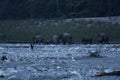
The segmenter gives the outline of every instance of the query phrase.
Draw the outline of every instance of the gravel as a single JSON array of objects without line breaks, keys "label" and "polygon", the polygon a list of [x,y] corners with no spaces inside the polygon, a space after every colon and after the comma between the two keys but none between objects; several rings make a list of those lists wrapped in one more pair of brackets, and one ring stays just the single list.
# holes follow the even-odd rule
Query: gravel
[{"label": "gravel", "polygon": [[[30,49],[29,44],[0,44],[0,56],[6,55],[7,59],[6,61],[0,61],[0,80],[120,80],[120,77],[118,76],[109,76],[93,77],[96,73],[97,72],[101,70],[120,70],[120,46],[119,44],[102,44],[84,45],[80,44],[68,45],[36,45],[35,44],[34,49]],[[96,53],[100,55],[98,56],[91,56],[91,53],[95,54]],[[26,46],[28,47],[23,47]]]}]

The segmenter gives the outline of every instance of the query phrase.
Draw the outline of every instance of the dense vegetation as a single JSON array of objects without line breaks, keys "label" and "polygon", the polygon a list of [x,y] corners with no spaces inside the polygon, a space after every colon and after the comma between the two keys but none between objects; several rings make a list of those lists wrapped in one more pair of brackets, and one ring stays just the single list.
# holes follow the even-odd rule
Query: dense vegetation
[{"label": "dense vegetation", "polygon": [[88,17],[111,16],[116,16],[120,15],[120,4],[119,6],[120,0],[0,0],[0,19],[23,19],[36,18],[43,19],[60,18],[64,18],[81,17]]},{"label": "dense vegetation", "polygon": [[[88,20],[90,21],[83,19],[82,20],[74,19],[52,20],[44,20],[46,21],[35,19],[27,20],[6,20],[0,21],[0,42],[10,42],[23,41],[27,42],[32,40],[33,35],[39,34],[43,35],[45,39],[51,39],[52,35],[65,32],[70,32],[73,37],[74,42],[81,42],[82,38],[87,35],[92,37],[94,41],[92,42],[96,43],[98,38],[98,34],[101,32],[107,33],[108,34],[110,38],[110,42],[113,43],[120,43],[120,35],[118,35],[120,30],[120,24],[118,23],[104,22],[104,21]],[[115,21],[115,19],[112,20]]]}]

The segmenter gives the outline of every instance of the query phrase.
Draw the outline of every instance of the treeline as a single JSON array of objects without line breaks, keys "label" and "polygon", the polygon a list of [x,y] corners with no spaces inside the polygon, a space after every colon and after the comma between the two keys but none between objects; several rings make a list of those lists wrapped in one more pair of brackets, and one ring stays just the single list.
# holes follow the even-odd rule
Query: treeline
[{"label": "treeline", "polygon": [[43,19],[60,18],[67,18],[84,17],[93,17],[110,16],[119,16],[120,14],[120,0],[0,0],[0,19],[25,19],[36,18]]}]

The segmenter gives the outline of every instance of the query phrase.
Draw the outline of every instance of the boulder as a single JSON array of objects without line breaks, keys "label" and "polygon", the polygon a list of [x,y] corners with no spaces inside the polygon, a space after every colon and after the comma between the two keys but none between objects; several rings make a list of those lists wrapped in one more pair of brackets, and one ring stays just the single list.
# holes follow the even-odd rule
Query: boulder
[{"label": "boulder", "polygon": [[99,51],[95,50],[91,51],[89,51],[90,57],[100,57]]}]

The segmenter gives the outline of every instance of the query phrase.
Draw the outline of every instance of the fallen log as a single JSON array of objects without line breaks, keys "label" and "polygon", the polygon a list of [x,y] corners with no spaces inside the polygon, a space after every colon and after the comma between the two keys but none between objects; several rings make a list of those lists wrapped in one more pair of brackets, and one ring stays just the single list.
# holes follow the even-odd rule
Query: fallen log
[{"label": "fallen log", "polygon": [[120,71],[114,71],[110,72],[100,71],[96,73],[95,76],[95,77],[106,76],[120,76]]}]

